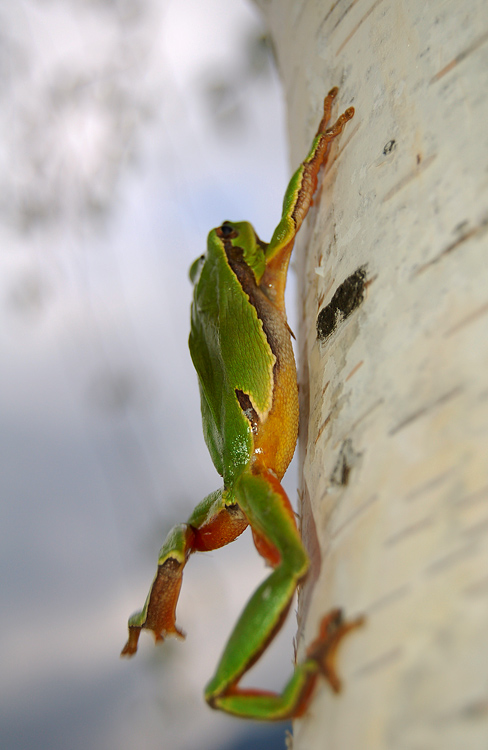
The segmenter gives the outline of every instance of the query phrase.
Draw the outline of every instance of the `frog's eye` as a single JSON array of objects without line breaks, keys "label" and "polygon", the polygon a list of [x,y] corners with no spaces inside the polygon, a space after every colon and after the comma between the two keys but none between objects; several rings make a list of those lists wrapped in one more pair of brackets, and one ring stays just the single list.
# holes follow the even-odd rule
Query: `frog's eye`
[{"label": "frog's eye", "polygon": [[189,270],[189,276],[192,283],[196,284],[199,278],[201,271],[207,255],[203,254],[193,262]]},{"label": "frog's eye", "polygon": [[216,231],[218,236],[225,240],[232,239],[236,238],[239,234],[235,227],[228,222],[224,222]]}]

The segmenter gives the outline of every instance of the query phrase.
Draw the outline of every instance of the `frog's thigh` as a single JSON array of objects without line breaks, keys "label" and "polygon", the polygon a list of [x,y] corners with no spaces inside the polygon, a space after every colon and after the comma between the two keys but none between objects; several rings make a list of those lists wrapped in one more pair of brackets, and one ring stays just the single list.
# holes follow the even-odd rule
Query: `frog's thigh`
[{"label": "frog's thigh", "polygon": [[274,567],[283,566],[295,577],[302,578],[308,567],[308,560],[296,525],[295,514],[285,490],[273,474],[265,470],[259,474],[245,473],[237,485],[236,492],[240,506],[246,515],[253,531],[254,539],[258,550]]}]

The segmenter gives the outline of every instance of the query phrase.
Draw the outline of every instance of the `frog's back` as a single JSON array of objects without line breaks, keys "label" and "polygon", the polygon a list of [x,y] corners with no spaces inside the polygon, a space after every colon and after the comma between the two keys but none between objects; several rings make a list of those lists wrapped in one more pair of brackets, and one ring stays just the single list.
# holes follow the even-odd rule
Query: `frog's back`
[{"label": "frog's back", "polygon": [[295,449],[298,421],[298,398],[295,366],[289,331],[285,319],[258,285],[252,270],[244,260],[242,249],[234,243],[219,241],[214,231],[209,234],[208,251],[195,284],[190,339],[190,353],[199,378],[204,436],[216,469],[223,477],[228,487],[250,462],[258,458],[279,477],[284,473]]}]

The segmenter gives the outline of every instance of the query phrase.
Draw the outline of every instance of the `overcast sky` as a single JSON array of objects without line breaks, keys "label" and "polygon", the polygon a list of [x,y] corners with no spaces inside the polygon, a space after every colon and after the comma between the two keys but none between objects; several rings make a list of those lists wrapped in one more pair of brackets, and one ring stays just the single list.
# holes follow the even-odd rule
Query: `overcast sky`
[{"label": "overcast sky", "polygon": [[[198,501],[220,485],[202,438],[197,383],[187,348],[191,286],[186,273],[193,259],[203,252],[208,231],[225,220],[250,220],[266,241],[277,223],[288,174],[282,98],[276,75],[261,55],[259,17],[253,5],[241,0],[20,0],[0,4],[0,239],[0,357],[1,471],[3,490],[0,531],[2,632],[0,648],[0,746],[6,750],[126,750],[231,748],[237,734],[251,726],[208,710],[201,696],[232,626],[265,570],[248,537],[231,548],[193,558],[186,573],[177,620],[188,635],[186,643],[169,642],[156,650],[148,637],[141,639],[140,654],[130,662],[117,658],[125,640],[127,616],[143,605],[163,539],[172,524],[184,520]],[[252,684],[276,686],[291,672],[293,617],[283,647],[252,679]],[[271,735],[263,734],[262,747],[271,748]]]}]

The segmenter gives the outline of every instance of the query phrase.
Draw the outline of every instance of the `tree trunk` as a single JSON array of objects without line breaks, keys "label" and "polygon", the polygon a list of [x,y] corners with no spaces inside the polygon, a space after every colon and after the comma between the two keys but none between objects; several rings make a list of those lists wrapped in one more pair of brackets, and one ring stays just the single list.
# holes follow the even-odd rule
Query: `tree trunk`
[{"label": "tree trunk", "polygon": [[344,689],[338,697],[322,682],[305,717],[295,723],[294,750],[480,749],[488,747],[488,200],[488,14],[486,2],[386,2],[299,2],[292,0],[260,0],[274,44],[287,99],[293,169],[306,152],[320,118],[323,98],[332,85],[339,85],[336,114],[353,104],[357,113],[333,147],[321,191],[301,233],[295,258],[302,287],[303,318],[299,341],[303,477],[301,493],[303,534],[314,564],[300,600],[299,658],[316,635],[320,618],[333,607],[343,607],[347,617],[365,614],[366,626],[345,638],[337,658]]}]

